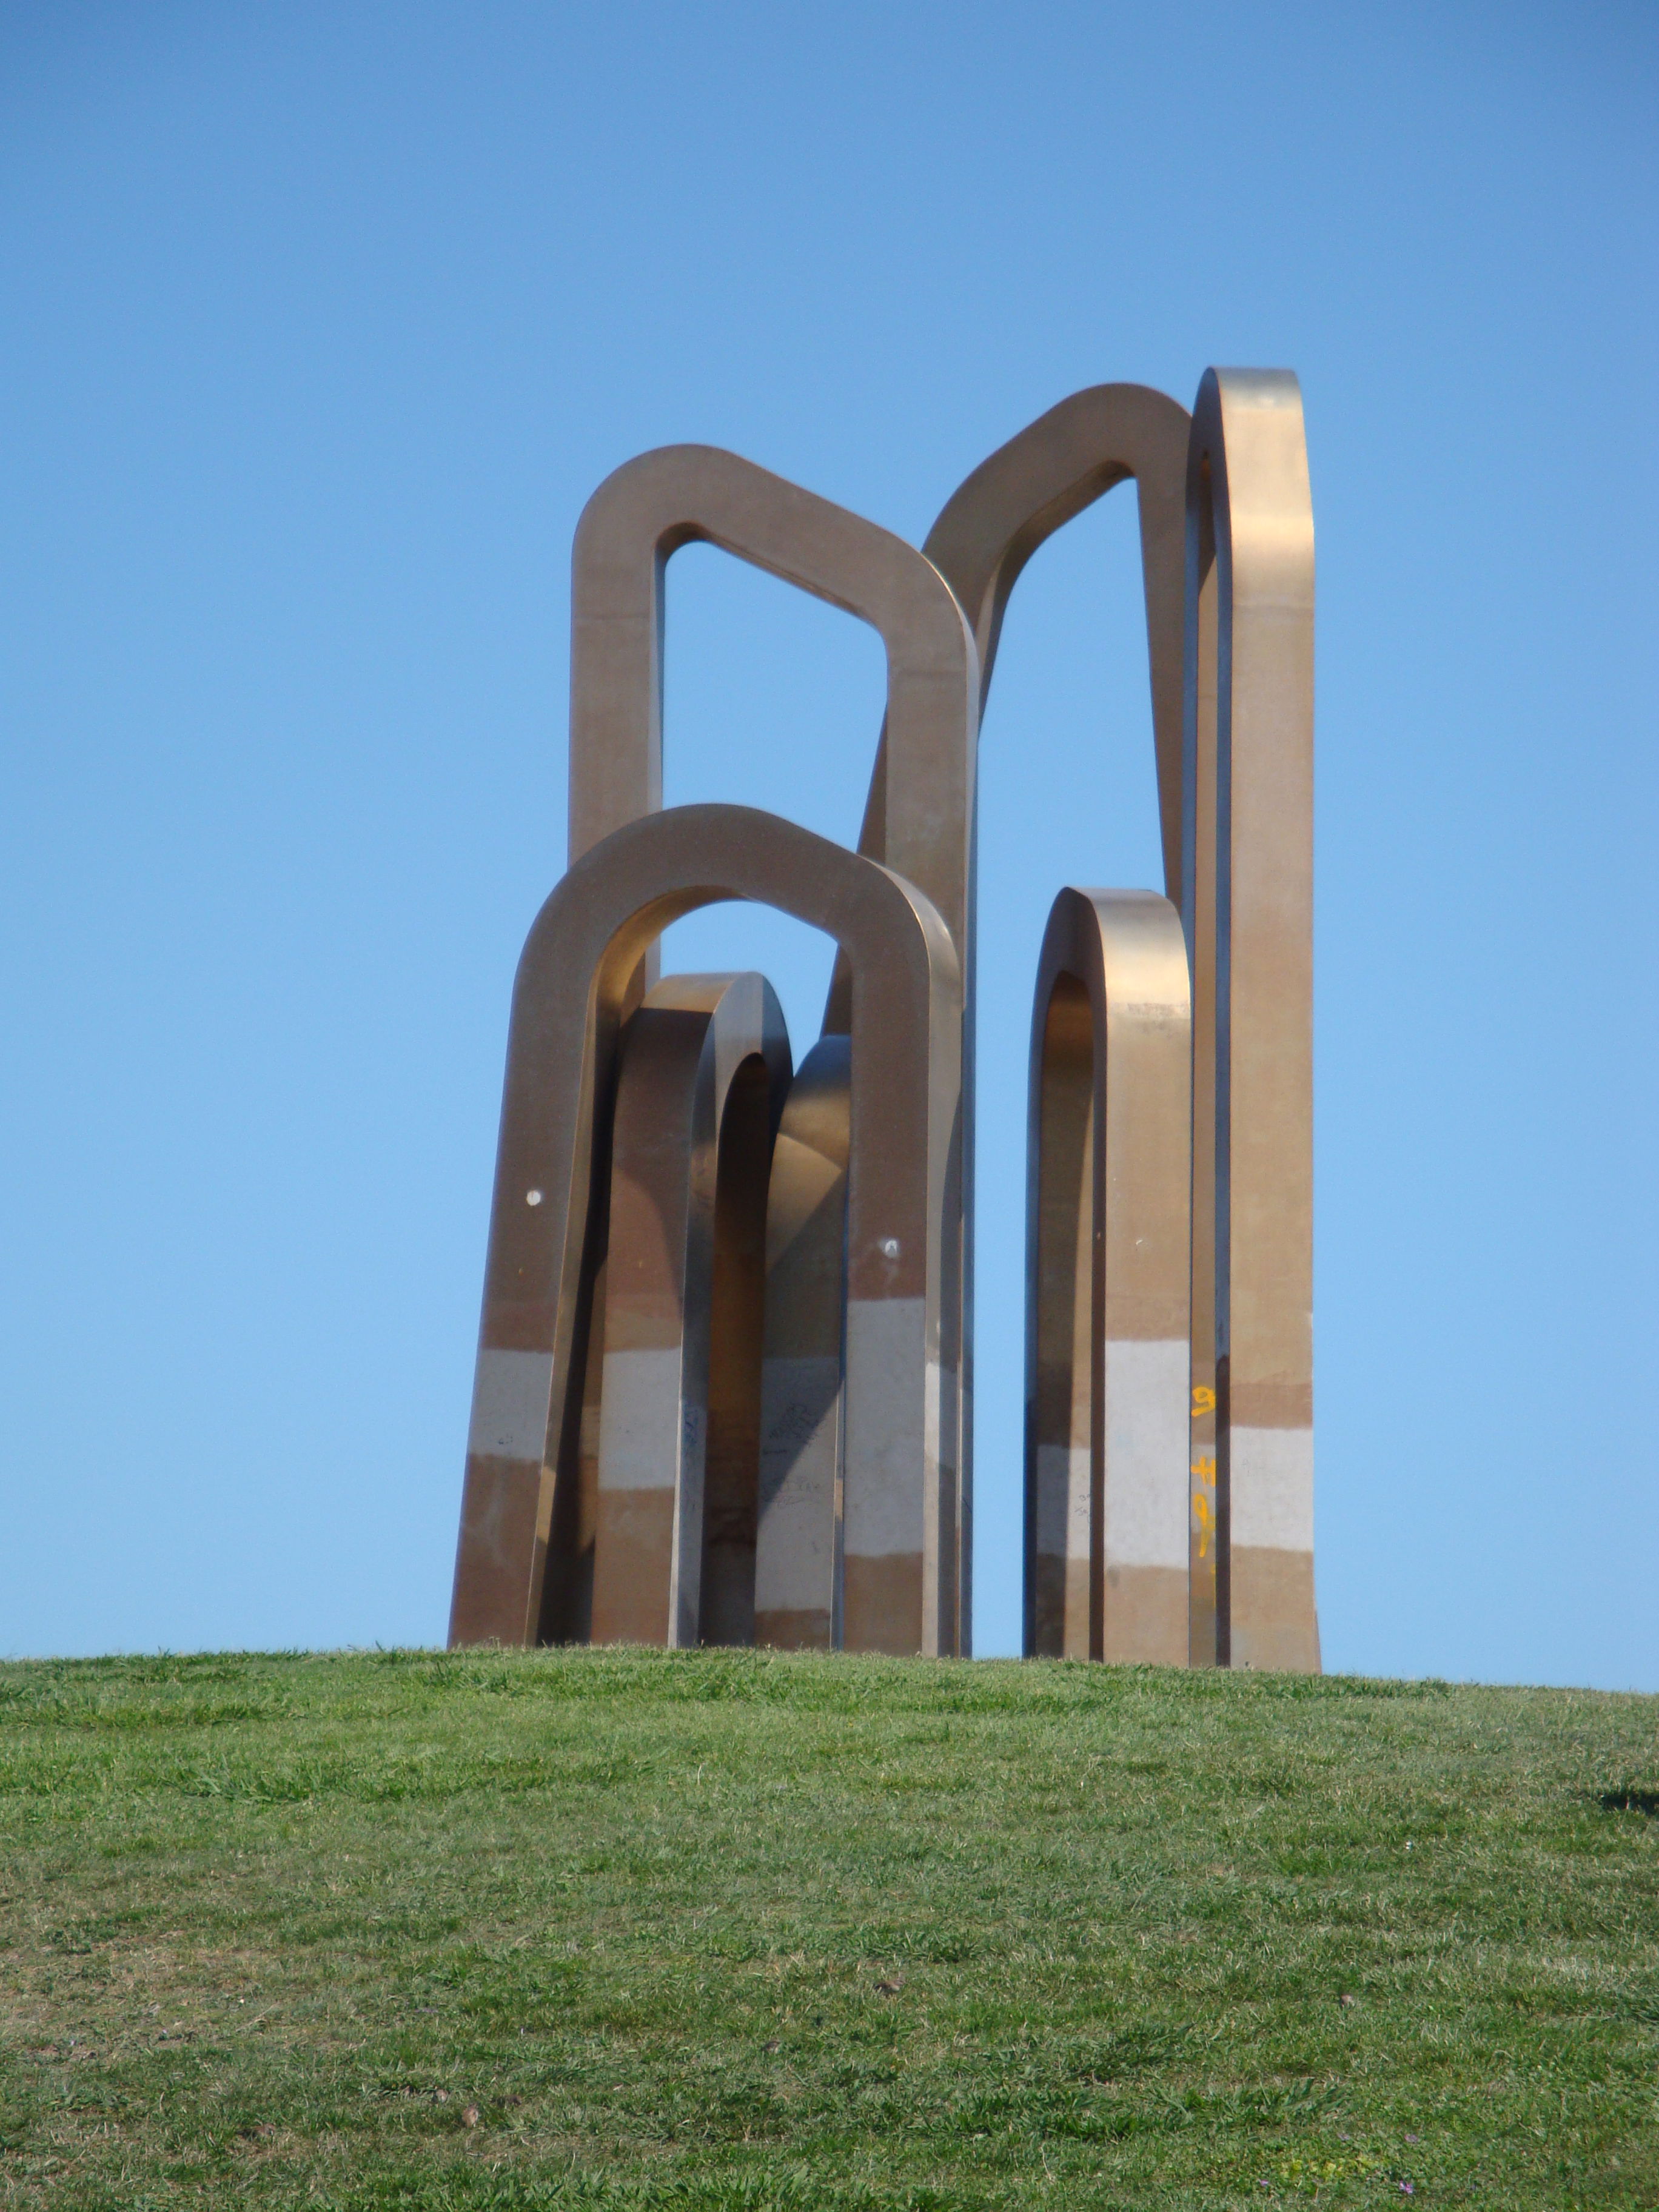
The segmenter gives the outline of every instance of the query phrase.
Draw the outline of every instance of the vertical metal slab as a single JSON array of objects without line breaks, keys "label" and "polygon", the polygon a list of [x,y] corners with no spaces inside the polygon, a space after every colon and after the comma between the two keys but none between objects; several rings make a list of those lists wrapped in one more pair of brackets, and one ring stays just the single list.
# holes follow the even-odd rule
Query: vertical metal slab
[{"label": "vertical metal slab", "polygon": [[[1186,732],[1194,863],[1187,915],[1194,955],[1197,1036],[1214,1054],[1195,1085],[1194,1308],[1207,1290],[1214,1301],[1203,1348],[1214,1363],[1217,1516],[1224,1577],[1218,1589],[1218,1650],[1233,1666],[1317,1672],[1320,1658],[1313,1576],[1311,1018],[1314,538],[1300,388],[1289,371],[1210,370],[1200,387],[1189,449]],[[1195,1382],[1207,1362],[1195,1351]]]}]

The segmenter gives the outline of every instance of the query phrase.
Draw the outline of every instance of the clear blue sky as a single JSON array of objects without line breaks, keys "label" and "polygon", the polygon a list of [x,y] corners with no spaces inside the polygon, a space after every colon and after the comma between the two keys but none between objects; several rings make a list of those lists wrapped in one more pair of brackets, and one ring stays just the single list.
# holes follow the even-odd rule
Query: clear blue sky
[{"label": "clear blue sky", "polygon": [[[0,1652],[438,1641],[446,1623],[510,976],[526,926],[562,865],[568,548],[585,495],[622,459],[681,438],[723,443],[918,540],[961,476],[1031,416],[1081,385],[1135,378],[1190,399],[1208,362],[1293,366],[1304,382],[1319,543],[1317,1547],[1326,1663],[1344,1669],[1659,1687],[1656,1454],[1656,349],[1659,16],[1650,4],[985,5],[127,4],[10,0],[0,21]],[[1158,882],[1148,713],[1130,497],[1117,493],[1046,548],[1017,592],[982,743],[979,1649],[1017,1648],[1024,1077],[1030,989],[1044,914],[1059,885]],[[853,836],[879,721],[882,663],[873,633],[703,548],[671,571],[668,796],[746,799]],[[781,988],[798,1047],[814,1033],[829,948],[783,921],[726,908],[676,932],[675,964],[763,966]]]}]

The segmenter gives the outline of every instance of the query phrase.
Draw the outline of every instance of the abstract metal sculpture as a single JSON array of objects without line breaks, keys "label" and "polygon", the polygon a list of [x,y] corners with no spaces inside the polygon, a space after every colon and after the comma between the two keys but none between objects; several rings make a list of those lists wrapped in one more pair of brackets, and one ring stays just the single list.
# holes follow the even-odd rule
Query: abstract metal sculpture
[{"label": "abstract metal sculpture", "polygon": [[[720,1642],[950,1655],[971,1649],[975,750],[1005,611],[1018,573],[1043,539],[1118,482],[1138,484],[1165,894],[1061,891],[1042,950],[1032,1037],[1027,1472],[1027,1650],[1176,1663],[1317,1667],[1312,1589],[1309,1232],[1311,544],[1299,398],[1286,374],[1212,371],[1194,416],[1146,386],[1103,385],[1062,402],[975,469],[941,513],[922,550],[726,452],[665,447],[617,470],[583,512],[573,559],[570,867],[532,928],[516,984],[450,1640]],[[743,807],[661,808],[662,571],[677,547],[702,538],[869,620],[887,647],[889,700],[857,854]],[[766,902],[826,930],[840,948],[820,1038],[794,1072],[776,1000],[759,976],[655,978],[660,931],[696,906],[733,896]]]},{"label": "abstract metal sculpture", "polygon": [[[940,1450],[951,1411],[957,1328],[949,1215],[961,1104],[961,988],[954,947],[930,902],[891,872],[778,817],[740,807],[705,805],[647,815],[615,832],[567,872],[532,926],[515,982],[451,1633],[453,1643],[581,1636],[580,1530],[605,1531],[583,1484],[605,1446],[602,1401],[598,1453],[583,1452],[585,1380],[592,1375],[593,1282],[606,1257],[605,1206],[618,1048],[630,987],[647,949],[672,921],[724,898],[769,903],[827,932],[852,962],[851,1126],[846,1256],[843,1615],[849,1649],[940,1651],[953,1640],[953,1469]],[[684,1179],[699,1171],[684,1121],[672,1134]]]}]

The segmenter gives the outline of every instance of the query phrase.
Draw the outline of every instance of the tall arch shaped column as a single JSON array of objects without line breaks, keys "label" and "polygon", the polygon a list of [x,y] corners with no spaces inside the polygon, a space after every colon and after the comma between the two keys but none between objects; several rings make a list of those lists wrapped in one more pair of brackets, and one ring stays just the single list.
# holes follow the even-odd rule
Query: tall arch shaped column
[{"label": "tall arch shaped column", "polygon": [[[571,862],[623,824],[662,805],[662,652],[666,562],[685,544],[709,542],[868,622],[882,636],[888,668],[880,848],[860,848],[921,890],[945,921],[965,977],[971,968],[972,842],[979,682],[976,646],[951,589],[928,559],[896,535],[726,450],[682,444],[653,450],[626,463],[597,488],[580,519],[573,548],[569,840]],[[951,1272],[955,1340],[965,1344],[970,1327],[974,1093],[967,1081],[946,1210],[955,1255]],[[949,1407],[939,1447],[953,1469],[957,1528],[971,1528],[971,1435],[962,1394]],[[968,1586],[959,1559],[952,1607],[964,1649],[971,1632]],[[964,990],[963,1063],[972,1066],[971,982]],[[647,947],[636,991],[655,980],[655,947]],[[844,1035],[851,1018],[842,993],[833,1027]],[[965,1358],[957,1372],[957,1391],[965,1395]]]},{"label": "tall arch shaped column", "polygon": [[956,1650],[954,1465],[945,1449],[955,1402],[960,1302],[951,1223],[951,1179],[961,1129],[961,980],[952,941],[931,902],[894,872],[778,817],[738,806],[696,806],[647,816],[617,831],[566,873],[533,923],[515,981],[450,1638],[452,1644],[537,1641],[556,1483],[570,1479],[580,1449],[584,1300],[591,1297],[596,1217],[618,1031],[642,952],[678,916],[721,899],[755,899],[823,929],[848,953],[853,970],[852,1129],[848,1197],[844,1559],[844,1639],[848,1649],[940,1653]]},{"label": "tall arch shaped column", "polygon": [[1314,542],[1302,402],[1296,378],[1287,371],[1208,370],[1192,421],[1187,488],[1182,908],[1194,975],[1193,1369],[1197,1462],[1213,1469],[1222,1579],[1217,1593],[1217,1651],[1232,1666],[1318,1671],[1320,1657],[1313,1576],[1311,1012]]},{"label": "tall arch shaped column", "polygon": [[[1133,481],[1138,500],[1165,891],[1179,905],[1182,844],[1182,639],[1186,458],[1190,417],[1178,402],[1144,385],[1109,382],[1072,394],[1017,434],[973,471],[944,507],[924,543],[924,552],[950,585],[972,626],[980,665],[979,714],[984,710],[1006,606],[1023,568],[1048,538],[1118,484]],[[969,809],[956,823],[963,929],[957,938],[969,1007],[964,1043],[964,1088],[971,1104],[976,1063],[974,1031],[975,818]],[[963,1273],[966,1309],[960,1421],[963,1466],[972,1464],[973,1153],[970,1119],[964,1161]],[[878,744],[859,850],[910,872],[889,846],[890,717]],[[965,1486],[960,1502],[959,1603],[964,1621],[971,1621],[971,1493]],[[845,1028],[848,977],[839,965],[823,1023],[826,1034]],[[1213,1555],[1194,1533],[1192,1569],[1200,1582],[1213,1573]],[[948,919],[957,907],[939,898]]]}]

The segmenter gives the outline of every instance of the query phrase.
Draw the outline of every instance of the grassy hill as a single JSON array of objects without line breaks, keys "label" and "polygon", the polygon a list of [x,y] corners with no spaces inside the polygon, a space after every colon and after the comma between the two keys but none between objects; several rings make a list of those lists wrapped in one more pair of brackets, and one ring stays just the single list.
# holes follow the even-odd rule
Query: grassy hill
[{"label": "grassy hill", "polygon": [[1419,2203],[1507,2208],[1659,2204],[1659,1699],[1572,1693],[1066,1667],[585,1651],[174,1658],[0,1666],[0,2203],[79,2207],[603,2208],[1201,2207]]}]

